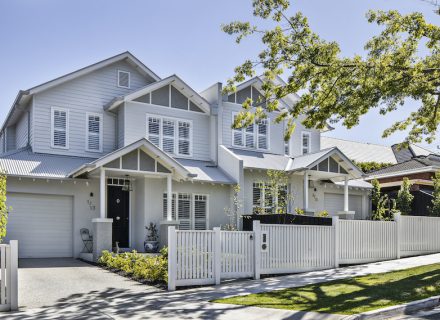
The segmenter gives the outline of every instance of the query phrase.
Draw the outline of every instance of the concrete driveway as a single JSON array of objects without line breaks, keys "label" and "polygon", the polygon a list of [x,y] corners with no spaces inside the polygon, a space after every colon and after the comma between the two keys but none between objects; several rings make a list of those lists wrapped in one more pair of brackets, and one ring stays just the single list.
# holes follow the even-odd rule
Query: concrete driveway
[{"label": "concrete driveway", "polygon": [[59,259],[20,259],[18,275],[19,277],[19,305],[20,309],[29,309],[34,308],[49,307],[81,297],[93,292],[95,296],[102,295],[103,297],[113,291],[140,293],[156,292],[161,290],[154,287],[141,284],[76,259],[66,258]]}]

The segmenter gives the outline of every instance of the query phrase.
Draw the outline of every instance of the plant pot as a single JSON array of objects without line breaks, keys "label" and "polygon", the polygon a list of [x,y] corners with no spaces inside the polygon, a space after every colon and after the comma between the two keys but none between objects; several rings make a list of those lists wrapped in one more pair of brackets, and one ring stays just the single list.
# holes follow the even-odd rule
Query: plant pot
[{"label": "plant pot", "polygon": [[144,240],[144,249],[146,253],[157,253],[159,249],[159,242],[157,241],[150,241],[146,240],[145,242]]}]

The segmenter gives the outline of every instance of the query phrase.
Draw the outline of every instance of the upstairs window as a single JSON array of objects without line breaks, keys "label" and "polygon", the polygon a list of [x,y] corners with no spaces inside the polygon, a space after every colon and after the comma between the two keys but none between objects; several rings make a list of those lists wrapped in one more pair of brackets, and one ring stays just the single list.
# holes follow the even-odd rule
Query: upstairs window
[{"label": "upstairs window", "polygon": [[191,156],[192,152],[192,122],[170,118],[165,118],[154,116],[147,116],[147,138],[154,144],[166,152],[174,155]]},{"label": "upstairs window", "polygon": [[306,154],[310,153],[311,147],[311,137],[310,132],[303,132],[302,135],[302,154]]},{"label": "upstairs window", "polygon": [[118,71],[118,87],[125,88],[130,88],[130,72],[119,70]]},{"label": "upstairs window", "polygon": [[[237,129],[233,128],[232,131],[232,145],[238,147],[242,147],[254,149],[258,149],[265,150],[269,149],[268,145],[269,137],[269,127],[267,119],[263,119],[256,123],[251,125],[245,128],[241,128]],[[233,120],[234,122],[238,114],[233,114]]]},{"label": "upstairs window", "polygon": [[86,150],[92,152],[102,152],[102,129],[103,123],[102,118],[102,114],[87,113],[86,115],[87,121]]},{"label": "upstairs window", "polygon": [[68,110],[59,108],[52,108],[51,113],[52,111],[51,120],[51,144],[52,148],[62,148],[66,149],[69,147],[68,134],[68,121],[69,123],[68,114]]}]

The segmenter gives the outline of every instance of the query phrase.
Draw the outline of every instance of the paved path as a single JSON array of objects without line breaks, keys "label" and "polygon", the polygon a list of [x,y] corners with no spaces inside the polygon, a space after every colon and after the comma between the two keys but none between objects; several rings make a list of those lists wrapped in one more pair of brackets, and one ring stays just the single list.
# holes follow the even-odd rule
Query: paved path
[{"label": "paved path", "polygon": [[440,319],[440,307],[436,307],[435,309],[429,310],[420,311],[412,315],[401,316],[390,319],[388,320],[436,320]]},{"label": "paved path", "polygon": [[[4,319],[54,319],[58,318],[69,319],[137,319],[265,319],[299,319],[303,320],[312,319],[343,319],[344,316],[309,313],[209,303],[208,301],[216,298],[275,290],[375,273],[404,269],[412,267],[440,262],[440,254],[417,257],[308,273],[255,280],[231,282],[218,286],[207,287],[169,292],[164,292],[148,286],[141,285],[98,268],[89,265],[79,267],[67,273],[57,268],[48,268],[37,284],[32,284],[33,275],[27,273],[26,268],[20,270],[20,305],[25,307],[19,312],[11,313]],[[35,308],[44,304],[33,302],[38,300],[41,296],[47,307]],[[58,286],[67,288],[59,288],[58,293],[53,295],[49,292]],[[26,287],[33,292],[22,292]],[[63,276],[50,277],[61,272]],[[32,283],[24,285],[22,281],[29,281]],[[79,265],[87,265],[83,263],[76,261]],[[23,299],[28,302],[22,305]],[[39,272],[34,271],[34,276]],[[44,296],[50,295],[50,299]],[[31,270],[37,268],[27,268]]]}]

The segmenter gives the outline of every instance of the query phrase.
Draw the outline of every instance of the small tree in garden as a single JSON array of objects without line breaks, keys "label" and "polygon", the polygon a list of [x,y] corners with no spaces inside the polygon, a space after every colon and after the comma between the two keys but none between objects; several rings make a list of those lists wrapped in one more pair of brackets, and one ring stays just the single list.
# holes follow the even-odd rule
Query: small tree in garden
[{"label": "small tree in garden", "polygon": [[397,196],[396,202],[396,206],[399,211],[403,214],[405,215],[409,215],[410,214],[412,210],[412,206],[411,205],[414,198],[410,191],[411,189],[411,184],[408,178],[406,177],[405,177],[402,184]]},{"label": "small tree in garden", "polygon": [[373,188],[371,192],[371,197],[373,209],[372,212],[372,220],[388,220],[392,219],[391,214],[389,207],[390,202],[387,194],[381,194],[381,189],[379,181],[375,179],[371,181]]},{"label": "small tree in garden", "polygon": [[371,181],[373,188],[371,192],[371,199],[373,207],[373,211],[376,210],[377,207],[381,197],[381,189],[379,181],[376,179],[375,179]]},{"label": "small tree in garden", "polygon": [[242,202],[239,197],[239,195],[241,188],[239,184],[233,186],[233,192],[232,207],[233,208],[229,207],[224,208],[224,210],[229,219],[229,223],[224,226],[223,225],[223,230],[234,231],[238,230],[237,222],[240,214],[240,210],[242,207]]},{"label": "small tree in garden", "polygon": [[440,171],[437,171],[432,179],[433,181],[433,186],[434,188],[433,193],[432,206],[430,206],[429,210],[431,215],[434,216],[440,216]]},{"label": "small tree in garden", "polygon": [[9,207],[7,207],[6,202],[6,184],[7,178],[5,173],[4,172],[0,172],[0,242],[2,242],[6,235],[7,230],[6,229],[7,224],[8,220]]},{"label": "small tree in garden", "polygon": [[[281,213],[279,214],[287,213],[287,208],[289,204],[293,197],[288,191],[288,187],[287,189],[289,179],[287,174],[283,171],[279,170],[268,170],[267,173],[266,192],[269,192],[269,197],[265,196],[265,206],[270,207],[271,213]],[[275,197],[273,196],[276,195],[277,202],[273,201]]]}]

